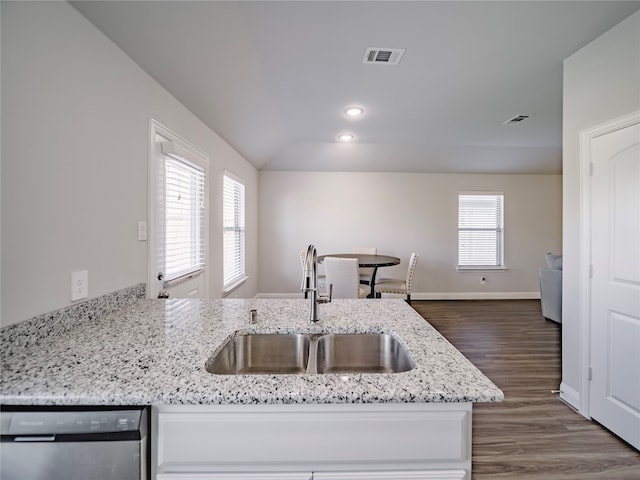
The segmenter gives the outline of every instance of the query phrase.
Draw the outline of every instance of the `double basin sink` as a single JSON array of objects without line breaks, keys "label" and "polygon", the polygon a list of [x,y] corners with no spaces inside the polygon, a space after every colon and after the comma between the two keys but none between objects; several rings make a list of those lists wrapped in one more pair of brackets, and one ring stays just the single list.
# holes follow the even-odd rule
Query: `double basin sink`
[{"label": "double basin sink", "polygon": [[342,373],[396,373],[408,371],[415,368],[415,363],[410,354],[401,342],[393,336],[385,333],[343,334],[311,334],[297,333],[275,334],[247,333],[234,336],[225,343],[216,355],[210,358],[206,365],[206,370],[213,374],[239,375],[244,374],[319,374]]}]

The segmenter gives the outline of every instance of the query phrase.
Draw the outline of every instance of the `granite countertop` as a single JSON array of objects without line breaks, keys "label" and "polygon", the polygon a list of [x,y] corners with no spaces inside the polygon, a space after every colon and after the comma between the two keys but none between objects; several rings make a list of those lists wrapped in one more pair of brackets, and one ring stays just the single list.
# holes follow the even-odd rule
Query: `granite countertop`
[{"label": "granite countertop", "polygon": [[[415,311],[402,300],[373,299],[365,300],[334,300],[331,304],[320,305],[320,321],[313,325],[308,321],[309,299],[262,299],[176,300],[141,300],[115,314],[86,319],[64,332],[52,332],[22,346],[20,342],[3,340],[0,351],[2,361],[0,403],[8,405],[135,405],[187,404],[411,403],[432,402],[495,402],[503,400],[503,393]],[[205,363],[225,341],[239,331],[265,333],[352,333],[383,332],[395,335],[407,346],[415,361],[417,367],[407,372],[386,374],[216,375],[205,372]],[[258,322],[251,326],[248,321],[250,309],[258,310]]]}]

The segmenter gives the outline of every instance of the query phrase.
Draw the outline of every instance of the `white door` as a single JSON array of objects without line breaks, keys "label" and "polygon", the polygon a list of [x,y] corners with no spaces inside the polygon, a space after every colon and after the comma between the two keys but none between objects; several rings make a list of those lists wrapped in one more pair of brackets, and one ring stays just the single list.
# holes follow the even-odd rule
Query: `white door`
[{"label": "white door", "polygon": [[152,119],[150,131],[149,166],[149,264],[148,295],[152,298],[207,298],[208,244],[208,218],[209,214],[208,193],[209,158],[206,154]]},{"label": "white door", "polygon": [[592,139],[591,152],[593,171],[591,182],[591,262],[592,268],[591,293],[591,359],[590,416],[640,450],[640,124],[635,124]]}]

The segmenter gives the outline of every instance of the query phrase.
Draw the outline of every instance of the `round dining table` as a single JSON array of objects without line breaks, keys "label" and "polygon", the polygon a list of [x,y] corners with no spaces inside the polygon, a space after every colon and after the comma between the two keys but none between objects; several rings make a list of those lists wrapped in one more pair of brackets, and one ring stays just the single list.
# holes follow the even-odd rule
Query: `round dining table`
[{"label": "round dining table", "polygon": [[359,268],[373,268],[370,285],[370,293],[367,298],[375,298],[375,280],[378,268],[381,267],[392,266],[400,264],[401,262],[400,258],[392,256],[375,254],[347,253],[340,254],[334,254],[322,255],[318,257],[318,262],[322,263],[325,257],[350,258],[356,258],[358,261]]}]

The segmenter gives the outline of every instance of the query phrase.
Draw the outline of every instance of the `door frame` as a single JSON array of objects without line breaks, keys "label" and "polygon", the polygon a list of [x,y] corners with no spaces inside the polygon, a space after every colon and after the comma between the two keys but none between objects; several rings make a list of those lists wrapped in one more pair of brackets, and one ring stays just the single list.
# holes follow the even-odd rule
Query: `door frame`
[{"label": "door frame", "polygon": [[204,294],[204,298],[209,298],[210,266],[209,238],[210,218],[209,188],[210,182],[209,156],[200,148],[196,146],[157,121],[151,117],[149,121],[148,150],[148,169],[147,173],[148,207],[147,217],[148,223],[148,250],[147,259],[148,263],[147,286],[147,298],[157,298],[160,290],[156,278],[157,272],[156,257],[156,160],[158,153],[157,143],[155,139],[157,133],[179,146],[188,149],[198,156],[198,161],[206,165],[205,200],[207,207],[207,213],[205,217],[205,245]]},{"label": "door frame", "polygon": [[592,253],[591,236],[592,229],[591,220],[591,208],[592,192],[591,188],[592,164],[592,141],[596,138],[636,124],[640,123],[640,110],[580,131],[580,161],[579,165],[580,181],[580,216],[579,285],[580,299],[579,303],[580,359],[579,364],[580,382],[579,405],[577,405],[579,413],[590,419],[590,377],[591,355],[591,257]]}]

